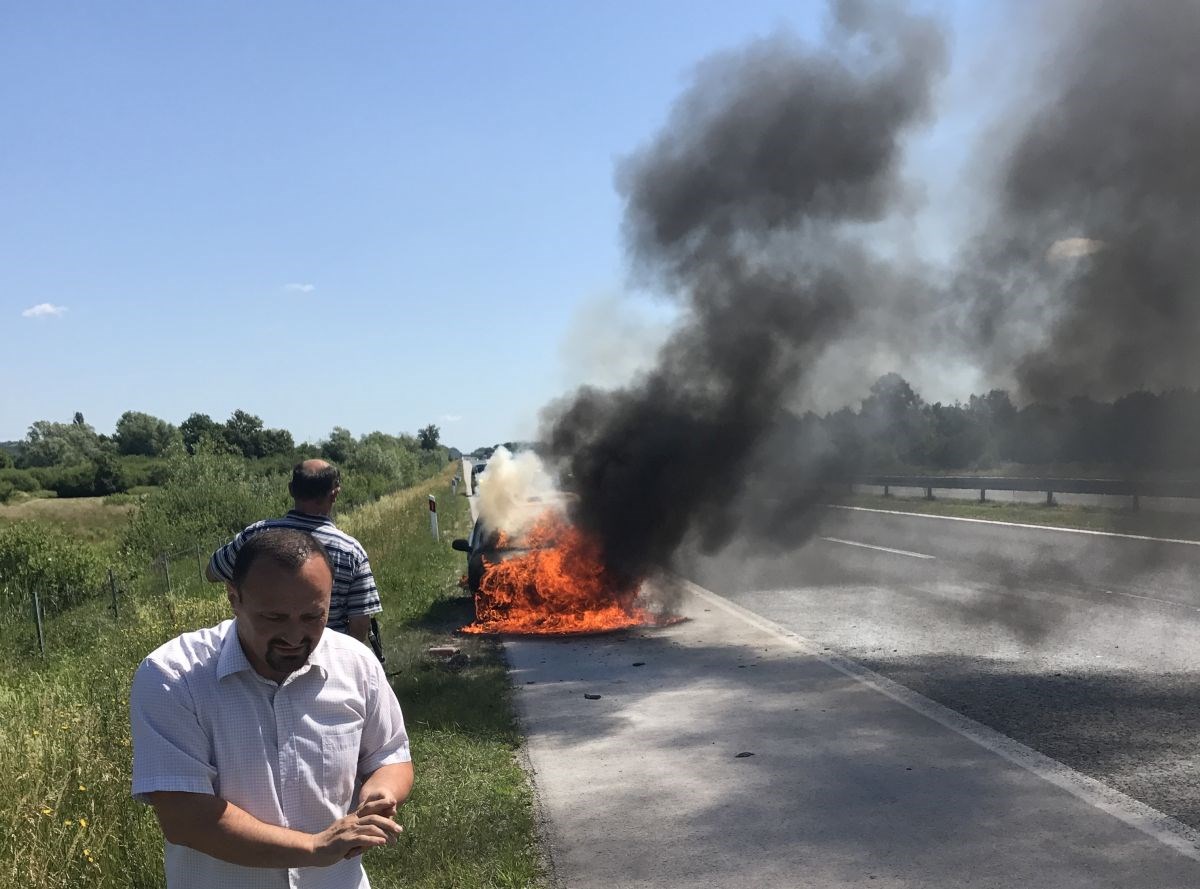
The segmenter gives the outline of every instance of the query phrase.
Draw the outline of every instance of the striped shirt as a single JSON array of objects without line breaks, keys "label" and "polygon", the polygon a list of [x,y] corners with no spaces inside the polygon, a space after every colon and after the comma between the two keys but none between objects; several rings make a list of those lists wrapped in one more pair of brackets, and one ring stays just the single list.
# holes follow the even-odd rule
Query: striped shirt
[{"label": "striped shirt", "polygon": [[295,529],[309,532],[325,546],[333,563],[333,583],[327,627],[340,632],[347,632],[350,617],[380,614],[382,605],[366,552],[357,540],[337,528],[328,516],[312,515],[292,510],[283,517],[256,522],[243,530],[229,543],[217,550],[211,558],[210,567],[212,574],[231,582],[237,554],[248,539],[261,530],[281,528]]}]

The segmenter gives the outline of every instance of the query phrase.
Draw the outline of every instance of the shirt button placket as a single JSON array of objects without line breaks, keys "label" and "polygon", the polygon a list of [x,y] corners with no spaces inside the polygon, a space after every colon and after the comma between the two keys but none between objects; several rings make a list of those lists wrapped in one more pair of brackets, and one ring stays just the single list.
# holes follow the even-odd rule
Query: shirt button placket
[{"label": "shirt button placket", "polygon": [[[286,683],[278,687],[273,704],[275,713],[278,747],[279,802],[285,825],[289,826],[287,812],[296,811],[294,797],[299,777],[295,772],[297,760],[295,752],[295,737],[292,724],[292,709],[289,703],[288,687]],[[289,889],[300,889],[298,870],[290,867],[287,872]]]}]

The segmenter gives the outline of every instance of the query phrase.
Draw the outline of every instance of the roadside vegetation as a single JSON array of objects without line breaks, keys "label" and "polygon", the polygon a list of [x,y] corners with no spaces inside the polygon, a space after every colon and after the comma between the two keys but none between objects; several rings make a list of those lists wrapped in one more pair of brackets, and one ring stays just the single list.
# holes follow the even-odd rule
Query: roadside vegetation
[{"label": "roadside vegetation", "polygon": [[118,420],[112,435],[100,433],[78,411],[70,422],[35,421],[21,441],[0,442],[0,504],[50,498],[136,497],[165,484],[176,472],[181,458],[204,454],[239,457],[250,473],[267,478],[288,472],[297,460],[321,456],[338,464],[347,474],[341,501],[346,507],[371,501],[387,493],[412,484],[438,469],[458,454],[440,444],[438,426],[430,424],[413,435],[372,432],[356,437],[343,427],[335,427],[326,438],[316,443],[295,443],[289,430],[267,428],[260,417],[236,409],[226,421],[218,422],[205,414],[193,413],[178,426],[143,412],[127,411]]},{"label": "roadside vegetation", "polygon": [[[1011,500],[991,499],[981,503],[977,500],[941,498],[930,501],[922,497],[885,496],[872,494],[855,494],[838,499],[839,504],[875,509],[986,520],[1120,533],[1172,539],[1200,540],[1200,515],[1143,510],[1116,509],[1108,507],[1016,502]],[[993,496],[999,498],[1003,494],[994,491]]]},{"label": "roadside vegetation", "polygon": [[[178,468],[105,543],[84,543],[38,519],[0,525],[0,762],[0,887],[28,889],[158,889],[162,884],[162,839],[151,812],[129,797],[131,756],[127,697],[131,676],[142,656],[180,632],[213,624],[229,616],[222,587],[202,582],[193,534],[211,540],[255,518],[278,511],[282,476],[267,485],[232,455],[201,455]],[[470,602],[458,588],[463,559],[447,543],[470,529],[465,499],[449,494],[455,464],[442,463],[436,476],[346,513],[338,522],[365,542],[384,596],[383,632],[390,674],[405,711],[413,746],[418,785],[401,814],[406,831],[396,848],[368,854],[366,865],[377,888],[537,887],[541,880],[530,792],[515,755],[519,740],[499,649],[489,640],[456,638],[452,631],[470,618]],[[40,654],[25,589],[32,584],[46,591],[45,654]],[[117,614],[106,591],[113,548],[122,556]],[[431,540],[426,494],[438,494],[442,541]],[[162,545],[182,548],[164,567],[136,562]],[[430,656],[427,648],[450,643],[462,651],[452,661]]]},{"label": "roadside vegetation", "polygon": [[0,504],[0,528],[20,522],[35,522],[43,526],[52,527],[69,535],[76,541],[113,547],[134,515],[140,494],[118,494],[111,497],[90,497],[65,499],[51,498],[30,499]]}]

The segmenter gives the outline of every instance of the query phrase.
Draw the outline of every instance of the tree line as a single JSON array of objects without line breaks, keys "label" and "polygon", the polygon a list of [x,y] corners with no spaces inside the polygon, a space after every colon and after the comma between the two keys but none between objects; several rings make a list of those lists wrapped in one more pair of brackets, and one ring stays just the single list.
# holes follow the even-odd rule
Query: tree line
[{"label": "tree line", "polygon": [[324,456],[347,470],[346,500],[370,499],[389,490],[410,484],[446,462],[448,451],[440,442],[440,429],[431,423],[414,435],[373,432],[356,438],[344,427],[335,427],[327,438],[315,443],[296,444],[289,430],[268,428],[260,417],[239,409],[221,423],[204,413],[193,413],[178,426],[144,412],[128,411],[120,416],[111,435],[99,433],[78,411],[69,423],[41,420],[32,423],[25,438],[9,449],[0,449],[0,503],[16,495],[35,496],[47,491],[57,496],[104,496],[162,484],[172,471],[172,462],[199,454],[226,455],[249,461],[262,474],[284,473],[297,460]]},{"label": "tree line", "polygon": [[1057,403],[1033,403],[1018,407],[1008,392],[1001,389],[970,395],[966,402],[927,403],[902,376],[892,373],[879,378],[857,408],[849,407],[825,414],[789,415],[771,446],[818,458],[824,473],[837,474],[915,470],[974,471],[1013,465],[1042,467],[1058,464],[1074,464],[1121,473],[1190,471],[1200,468],[1200,389],[1181,388],[1163,392],[1136,391],[1106,402],[1079,395]]}]

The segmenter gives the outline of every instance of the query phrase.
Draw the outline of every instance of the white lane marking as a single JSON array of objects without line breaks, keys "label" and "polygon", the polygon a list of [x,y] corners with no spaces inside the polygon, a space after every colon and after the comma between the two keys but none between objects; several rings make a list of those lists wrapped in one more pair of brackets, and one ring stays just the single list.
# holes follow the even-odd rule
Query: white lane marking
[{"label": "white lane marking", "polygon": [[1139,595],[1120,591],[1106,590],[1102,591],[1108,594],[1115,596],[1121,596],[1134,599],[1149,601],[1182,608],[1194,611],[1200,611],[1200,608],[1176,601],[1163,599],[1158,597]]},{"label": "white lane marking", "polygon": [[800,651],[821,661],[833,669],[864,684],[887,697],[953,731],[1063,790],[1085,803],[1110,815],[1190,859],[1200,861],[1200,832],[1153,808],[965,716],[944,706],[845,657],[824,651],[814,642],[687,580],[683,584],[697,597],[780,639]]},{"label": "white lane marking", "polygon": [[932,560],[936,558],[931,555],[886,547],[831,537],[821,537],[820,539],[824,541],[880,551],[888,553],[912,557],[920,559]]},{"label": "white lane marking", "polygon": [[835,504],[823,504],[826,508],[869,512],[873,513],[994,525],[1044,531],[1049,531],[1118,538],[1195,546],[1200,546],[1200,541],[1168,538],[1163,538],[1114,532],[1002,521],[956,516],[946,516],[923,513],[919,513]]}]

